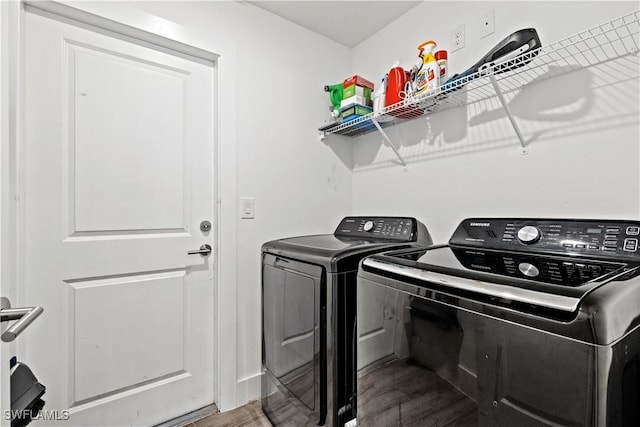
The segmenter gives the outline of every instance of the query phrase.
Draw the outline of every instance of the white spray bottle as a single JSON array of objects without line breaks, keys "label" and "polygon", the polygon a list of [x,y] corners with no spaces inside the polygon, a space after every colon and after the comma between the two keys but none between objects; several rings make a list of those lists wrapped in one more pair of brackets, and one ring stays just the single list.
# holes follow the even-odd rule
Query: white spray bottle
[{"label": "white spray bottle", "polygon": [[385,74],[376,90],[373,95],[373,109],[376,114],[381,114],[385,108],[385,97],[387,85],[388,74]]},{"label": "white spray bottle", "polygon": [[415,95],[421,95],[429,91],[435,91],[440,85],[440,69],[433,53],[436,47],[436,43],[432,39],[418,46],[423,59],[423,65],[417,73],[415,81]]}]

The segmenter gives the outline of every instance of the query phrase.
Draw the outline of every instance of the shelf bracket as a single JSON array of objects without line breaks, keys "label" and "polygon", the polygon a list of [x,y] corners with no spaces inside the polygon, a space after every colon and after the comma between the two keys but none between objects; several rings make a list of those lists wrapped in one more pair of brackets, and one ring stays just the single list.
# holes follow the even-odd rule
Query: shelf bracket
[{"label": "shelf bracket", "polygon": [[320,141],[322,141],[326,145],[327,143],[326,138],[327,140],[327,136],[326,132],[322,131],[319,131],[319,135],[318,136]]},{"label": "shelf bracket", "polygon": [[522,150],[522,154],[527,154],[526,142],[514,117],[503,94],[495,77],[493,74],[489,74],[489,78],[493,86],[497,96],[504,109],[515,132],[520,142]]},{"label": "shelf bracket", "polygon": [[394,152],[403,166],[404,166],[406,169],[407,165],[403,158],[384,130],[382,128],[378,122],[373,118],[371,118],[372,123],[374,124],[377,129]]}]

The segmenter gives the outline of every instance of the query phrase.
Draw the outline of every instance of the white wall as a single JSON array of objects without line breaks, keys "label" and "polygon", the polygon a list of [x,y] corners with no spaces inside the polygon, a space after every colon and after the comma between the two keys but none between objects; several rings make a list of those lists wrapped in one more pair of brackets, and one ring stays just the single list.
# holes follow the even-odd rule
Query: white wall
[{"label": "white wall", "polygon": [[[519,142],[495,99],[435,114],[430,117],[395,126],[388,131],[408,161],[407,171],[392,162],[395,157],[379,135],[373,134],[356,140],[353,153],[353,214],[376,211],[382,214],[414,215],[428,225],[435,242],[446,242],[462,218],[474,216],[637,218],[640,212],[639,141],[638,58],[636,54],[626,61],[627,72],[636,78],[608,86],[602,73],[620,73],[606,66],[573,73],[540,83],[535,87],[517,94],[510,104],[526,139],[530,141],[527,155],[521,155]],[[354,71],[378,82],[396,57],[406,69],[415,63],[418,44],[433,38],[440,47],[449,50],[450,29],[464,22],[466,29],[466,47],[449,55],[450,73],[461,72],[476,62],[505,36],[519,29],[535,27],[544,46],[637,9],[638,2],[537,2],[424,2],[355,48],[353,52]],[[495,33],[480,40],[478,17],[495,8]]]},{"label": "white wall", "polygon": [[[322,90],[324,85],[345,79],[350,69],[350,49],[244,2],[64,2],[74,7],[220,54],[221,132],[222,205],[228,210],[231,202],[234,218],[221,219],[221,234],[232,234],[228,239],[223,236],[222,250],[235,256],[225,256],[221,270],[235,269],[220,285],[222,334],[235,330],[236,352],[221,347],[220,379],[237,379],[237,388],[223,388],[218,404],[224,411],[260,396],[261,355],[260,245],[268,240],[295,235],[331,232],[342,217],[351,212],[351,172],[340,158],[349,159],[349,150],[340,146],[332,148],[319,142],[317,129],[329,112],[328,96]],[[240,219],[239,201],[241,197],[255,197],[255,219]],[[344,155],[336,157],[334,150]]]}]

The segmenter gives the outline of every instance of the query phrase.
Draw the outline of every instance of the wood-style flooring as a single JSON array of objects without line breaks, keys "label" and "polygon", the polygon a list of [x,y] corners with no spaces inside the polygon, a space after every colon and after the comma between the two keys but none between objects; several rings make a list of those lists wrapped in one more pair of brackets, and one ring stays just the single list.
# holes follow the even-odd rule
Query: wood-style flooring
[{"label": "wood-style flooring", "polygon": [[[478,409],[476,403],[435,374],[414,361],[408,360],[397,360],[384,364],[368,372],[359,374],[358,387],[359,423],[368,427],[428,427],[443,426],[468,427],[477,426]],[[256,400],[230,411],[210,415],[196,421],[180,425],[180,427],[273,427],[262,411],[260,401]],[[305,425],[302,421],[293,425]]]},{"label": "wood-style flooring", "polygon": [[272,427],[272,425],[261,410],[260,400],[256,400],[230,411],[213,414],[199,420],[182,425],[181,427]]}]

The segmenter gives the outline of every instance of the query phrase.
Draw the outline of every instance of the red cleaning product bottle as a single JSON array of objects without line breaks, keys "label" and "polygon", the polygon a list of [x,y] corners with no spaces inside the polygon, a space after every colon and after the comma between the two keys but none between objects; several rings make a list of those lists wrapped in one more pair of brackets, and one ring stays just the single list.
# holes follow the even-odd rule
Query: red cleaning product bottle
[{"label": "red cleaning product bottle", "polygon": [[446,50],[437,50],[434,55],[437,62],[440,68],[440,83],[442,84],[447,81],[448,75],[448,55]]},{"label": "red cleaning product bottle", "polygon": [[385,106],[389,106],[402,101],[405,97],[405,84],[408,78],[408,73],[403,68],[399,66],[399,61],[396,61],[388,74],[387,83],[387,89],[385,95]]}]

